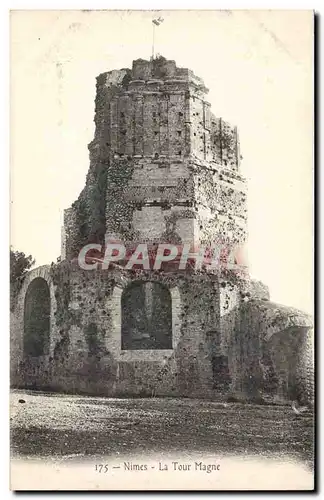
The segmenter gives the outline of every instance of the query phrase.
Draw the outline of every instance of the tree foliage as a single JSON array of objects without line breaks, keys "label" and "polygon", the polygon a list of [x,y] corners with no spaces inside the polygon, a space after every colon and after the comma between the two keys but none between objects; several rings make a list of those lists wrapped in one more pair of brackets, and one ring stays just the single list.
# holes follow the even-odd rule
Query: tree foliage
[{"label": "tree foliage", "polygon": [[23,252],[15,251],[10,247],[10,296],[11,308],[13,307],[15,299],[18,293],[26,274],[35,263],[34,259],[31,255],[27,255]]}]

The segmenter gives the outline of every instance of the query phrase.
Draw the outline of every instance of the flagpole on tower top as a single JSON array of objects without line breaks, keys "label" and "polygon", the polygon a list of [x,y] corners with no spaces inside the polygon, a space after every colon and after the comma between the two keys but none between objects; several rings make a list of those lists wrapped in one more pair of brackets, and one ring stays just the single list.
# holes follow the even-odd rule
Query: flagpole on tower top
[{"label": "flagpole on tower top", "polygon": [[155,54],[155,27],[160,25],[164,20],[163,18],[159,17],[157,18],[152,20],[153,31],[152,35],[152,61],[154,60]]},{"label": "flagpole on tower top", "polygon": [[154,60],[155,40],[155,24],[152,20],[153,33],[152,44],[152,60]]}]

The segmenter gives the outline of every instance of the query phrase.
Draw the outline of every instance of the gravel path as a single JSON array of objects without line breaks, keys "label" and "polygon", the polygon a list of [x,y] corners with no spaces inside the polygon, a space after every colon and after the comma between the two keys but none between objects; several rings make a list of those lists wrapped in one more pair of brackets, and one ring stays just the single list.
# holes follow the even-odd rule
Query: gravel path
[{"label": "gravel path", "polygon": [[[295,415],[289,406],[265,406],[231,403],[226,404],[192,399],[161,399],[157,398],[139,399],[123,399],[77,396],[26,391],[13,391],[11,395],[11,438],[12,456],[17,457],[49,457],[56,458],[103,456],[131,453],[152,453],[157,452],[161,455],[176,452],[257,455],[267,457],[285,456],[299,460],[311,467],[313,454],[313,415],[309,412],[299,416]],[[26,403],[19,403],[19,399],[23,399]]]}]

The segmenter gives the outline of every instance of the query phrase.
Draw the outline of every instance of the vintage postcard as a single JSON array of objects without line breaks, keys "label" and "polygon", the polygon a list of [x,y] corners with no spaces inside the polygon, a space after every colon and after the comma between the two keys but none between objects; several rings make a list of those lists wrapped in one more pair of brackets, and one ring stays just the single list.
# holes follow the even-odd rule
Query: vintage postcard
[{"label": "vintage postcard", "polygon": [[11,490],[205,491],[314,490],[314,393],[313,260],[314,15],[312,11],[221,10],[99,10],[15,10],[10,12],[11,84],[11,219],[10,366]]}]

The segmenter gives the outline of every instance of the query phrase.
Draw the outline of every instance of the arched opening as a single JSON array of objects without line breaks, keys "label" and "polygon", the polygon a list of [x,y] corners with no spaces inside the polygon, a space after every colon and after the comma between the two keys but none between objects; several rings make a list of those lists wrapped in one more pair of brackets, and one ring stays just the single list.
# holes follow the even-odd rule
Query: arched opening
[{"label": "arched opening", "polygon": [[24,307],[24,354],[28,356],[38,357],[47,353],[49,345],[50,325],[50,292],[49,287],[45,279],[41,278],[35,278],[30,284],[26,293]]},{"label": "arched opening", "polygon": [[122,314],[121,343],[123,350],[158,349],[172,349],[172,304],[171,295],[168,289],[159,283],[151,282],[135,282],[125,289],[122,294],[121,303]]},{"label": "arched opening", "polygon": [[207,332],[206,337],[206,344],[209,354],[211,363],[213,379],[213,388],[219,390],[228,390],[230,383],[230,378],[228,362],[228,356],[224,355],[221,345],[221,336],[219,331],[212,330]]},{"label": "arched opening", "polygon": [[267,350],[272,360],[277,382],[275,389],[277,394],[280,398],[291,400],[296,400],[301,404],[312,403],[314,396],[313,390],[314,378],[314,374],[312,361],[313,353],[313,347],[310,341],[311,339],[309,334],[312,330],[307,326],[293,326],[274,333],[267,344]]}]

